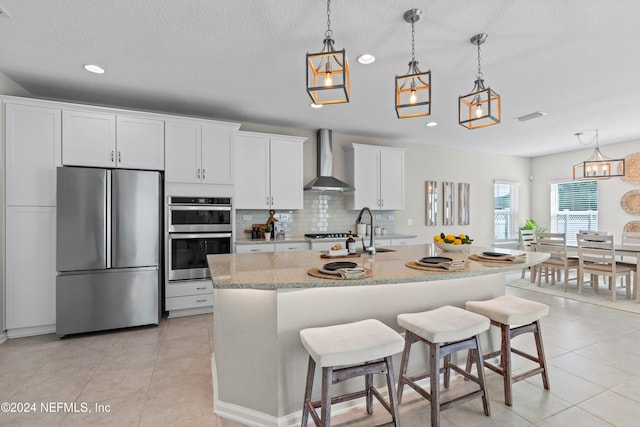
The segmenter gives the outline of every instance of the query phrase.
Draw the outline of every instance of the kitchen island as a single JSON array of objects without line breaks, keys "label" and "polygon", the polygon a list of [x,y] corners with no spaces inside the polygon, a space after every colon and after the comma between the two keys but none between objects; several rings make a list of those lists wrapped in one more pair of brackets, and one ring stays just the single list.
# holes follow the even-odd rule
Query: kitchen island
[{"label": "kitchen island", "polygon": [[[350,322],[374,317],[397,330],[396,316],[401,313],[424,311],[445,305],[463,307],[467,300],[481,300],[503,295],[505,291],[505,272],[537,264],[548,258],[548,254],[527,252],[523,263],[488,264],[467,260],[468,255],[489,249],[472,246],[467,253],[440,253],[432,244],[397,247],[396,251],[347,259],[371,271],[373,275],[366,279],[348,280],[318,278],[307,274],[308,270],[334,260],[322,259],[318,251],[246,254],[210,255],[207,259],[212,273],[215,298],[214,317],[214,349],[212,361],[215,412],[220,416],[249,425],[272,426],[299,426],[300,421],[308,357],[299,339],[299,331],[304,328]],[[407,262],[434,255],[446,256],[455,260],[466,259],[467,267],[461,271],[426,271],[405,267]],[[355,378],[357,384],[348,382],[334,386],[337,392],[350,391],[362,384]],[[493,332],[485,335],[485,350],[497,344],[497,335]],[[426,359],[414,357],[415,365]],[[319,396],[319,386],[314,392],[314,398]],[[503,251],[518,254],[522,251]],[[332,412],[340,410],[339,404]]]}]

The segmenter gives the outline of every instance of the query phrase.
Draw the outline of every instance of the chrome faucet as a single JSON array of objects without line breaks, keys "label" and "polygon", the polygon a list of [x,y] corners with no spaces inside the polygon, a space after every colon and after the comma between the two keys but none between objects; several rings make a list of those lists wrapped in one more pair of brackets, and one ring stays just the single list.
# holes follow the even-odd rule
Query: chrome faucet
[{"label": "chrome faucet", "polygon": [[371,228],[370,235],[370,242],[369,247],[366,247],[364,243],[364,237],[362,237],[363,250],[367,251],[371,254],[376,254],[376,251],[374,239],[374,217],[372,211],[367,207],[363,207],[360,212],[356,220],[356,224],[361,224],[362,216],[365,211],[369,212],[370,218],[370,224]]}]

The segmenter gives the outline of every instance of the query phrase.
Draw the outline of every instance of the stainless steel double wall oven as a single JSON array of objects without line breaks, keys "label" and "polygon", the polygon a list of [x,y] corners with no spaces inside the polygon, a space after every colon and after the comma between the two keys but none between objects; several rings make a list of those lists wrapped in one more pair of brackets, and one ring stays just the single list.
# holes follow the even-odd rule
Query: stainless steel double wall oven
[{"label": "stainless steel double wall oven", "polygon": [[210,275],[206,257],[210,254],[222,254],[231,253],[232,243],[232,199],[227,197],[183,197],[169,196],[167,202],[167,216],[168,232],[167,277],[168,281],[207,279]]}]

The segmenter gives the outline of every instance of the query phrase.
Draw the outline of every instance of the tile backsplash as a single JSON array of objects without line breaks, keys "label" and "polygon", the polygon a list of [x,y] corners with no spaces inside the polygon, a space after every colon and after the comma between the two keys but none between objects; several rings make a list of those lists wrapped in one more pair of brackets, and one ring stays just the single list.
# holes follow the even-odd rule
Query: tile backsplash
[{"label": "tile backsplash", "polygon": [[[355,234],[356,230],[355,221],[359,212],[358,210],[346,210],[344,206],[344,195],[339,192],[304,192],[304,210],[296,210],[276,211],[276,217],[283,227],[287,237],[301,237],[306,233],[348,232],[350,229]],[[251,224],[266,223],[269,217],[269,210],[247,210],[237,209],[236,214],[237,239],[250,238],[250,234],[245,234],[243,230],[251,230]],[[388,234],[392,234],[395,230],[395,211],[374,211],[374,225],[386,228]],[[370,223],[366,214],[363,222]]]}]

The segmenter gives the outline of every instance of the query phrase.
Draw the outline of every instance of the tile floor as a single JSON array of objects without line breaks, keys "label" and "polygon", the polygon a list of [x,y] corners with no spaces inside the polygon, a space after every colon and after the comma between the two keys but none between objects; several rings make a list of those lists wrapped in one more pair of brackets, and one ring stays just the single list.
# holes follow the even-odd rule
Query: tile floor
[{"label": "tile floor", "polygon": [[[210,355],[212,348],[212,315],[204,315],[182,318],[163,319],[158,328],[142,328],[59,339],[54,334],[10,340],[0,346],[0,402],[37,402],[38,413],[0,413],[0,426],[192,426],[237,427],[241,424],[217,418],[212,411],[212,391],[210,371]],[[514,384],[514,407],[508,408],[502,402],[502,379],[492,372],[487,374],[491,405],[492,417],[483,416],[481,402],[477,399],[442,412],[442,427],[455,426],[637,426],[640,413],[640,314],[507,286],[507,293],[546,303],[550,306],[550,315],[543,320],[543,337],[550,369],[551,392],[544,391],[539,376]],[[429,405],[414,394],[405,394],[400,416],[403,427],[425,426],[429,424]],[[388,415],[378,406],[371,418],[362,410],[354,410],[334,418],[334,425],[351,427],[368,426],[388,421]],[[54,411],[58,402],[77,403],[77,412]],[[518,337],[522,348],[530,349],[532,345],[530,337]],[[517,368],[524,369],[529,362],[517,358]],[[48,404],[52,412],[42,413],[40,403]],[[457,378],[451,386],[467,386]],[[82,402],[91,413],[83,412]]]}]

